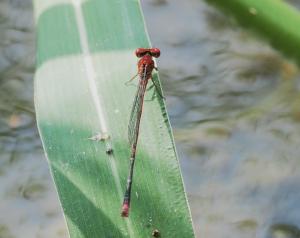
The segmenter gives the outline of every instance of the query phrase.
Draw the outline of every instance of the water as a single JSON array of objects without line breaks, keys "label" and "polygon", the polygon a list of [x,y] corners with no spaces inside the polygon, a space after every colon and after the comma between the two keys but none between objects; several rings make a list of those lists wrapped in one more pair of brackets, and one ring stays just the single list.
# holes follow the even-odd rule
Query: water
[{"label": "water", "polygon": [[150,36],[153,46],[160,47],[162,54],[158,61],[161,78],[167,99],[168,109],[175,135],[182,170],[190,204],[197,237],[231,238],[252,237],[277,238],[282,237],[300,237],[300,207],[298,202],[300,195],[298,182],[300,174],[299,150],[300,134],[299,68],[283,57],[260,38],[238,26],[230,17],[224,15],[213,8],[198,0],[181,1],[177,0],[168,1],[148,0],[143,3],[144,12]]},{"label": "water", "polygon": [[2,0],[0,4],[0,96],[0,217],[0,238],[36,237],[53,238],[67,237],[66,227],[53,183],[49,171],[48,165],[43,152],[36,125],[33,103],[33,77],[35,61],[34,57],[35,51],[34,47],[35,43],[34,25],[31,0]]},{"label": "water", "polygon": [[[224,15],[200,0],[143,0],[143,8],[152,44],[161,49],[162,54],[158,61],[158,65],[179,154],[182,171],[190,205],[197,237],[224,238],[300,238],[300,191],[299,187],[300,163],[298,158],[300,153],[300,95],[299,70],[296,65],[284,58],[263,40],[235,24],[234,20]],[[0,59],[0,176],[1,180],[0,193],[0,237],[68,237],[62,214],[43,153],[35,124],[35,118],[32,99],[32,80],[34,68],[34,35],[31,0],[11,1],[6,0],[0,3],[1,34],[0,48],[1,52]],[[290,0],[291,3],[299,5],[297,1]]]}]

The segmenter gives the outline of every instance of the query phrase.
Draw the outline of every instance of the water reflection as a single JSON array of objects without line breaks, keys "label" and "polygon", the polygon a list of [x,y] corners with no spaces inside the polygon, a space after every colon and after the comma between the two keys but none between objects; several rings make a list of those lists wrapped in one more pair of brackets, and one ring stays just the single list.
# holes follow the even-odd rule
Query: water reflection
[{"label": "water reflection", "polygon": [[159,6],[156,1],[147,0],[143,5],[147,24],[153,45],[160,47],[163,53],[159,61],[160,74],[167,98],[168,107],[181,160],[181,165],[193,216],[197,237],[231,238],[262,237],[266,238],[293,237],[300,237],[299,228],[300,221],[299,190],[297,182],[300,175],[300,170],[298,157],[300,153],[299,120],[300,105],[299,88],[299,70],[294,63],[284,58],[264,41],[235,24],[234,20],[200,1],[195,0],[183,1],[169,1]]}]

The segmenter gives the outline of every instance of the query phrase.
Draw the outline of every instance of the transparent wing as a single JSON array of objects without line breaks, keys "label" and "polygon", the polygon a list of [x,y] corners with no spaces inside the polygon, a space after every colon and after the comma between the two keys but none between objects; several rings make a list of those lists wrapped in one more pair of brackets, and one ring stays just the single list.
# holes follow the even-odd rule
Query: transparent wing
[{"label": "transparent wing", "polygon": [[135,96],[131,112],[128,128],[128,138],[130,145],[136,144],[137,142],[139,131],[140,122],[143,106],[144,96],[146,89],[147,84],[146,75],[146,69],[144,69],[144,73],[143,77],[140,77],[139,85]]}]

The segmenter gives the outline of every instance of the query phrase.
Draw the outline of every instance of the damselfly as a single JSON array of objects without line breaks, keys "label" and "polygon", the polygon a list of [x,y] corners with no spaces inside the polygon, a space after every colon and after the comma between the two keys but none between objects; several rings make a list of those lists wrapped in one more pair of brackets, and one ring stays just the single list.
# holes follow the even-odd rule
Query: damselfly
[{"label": "damselfly", "polygon": [[131,196],[131,189],[133,176],[133,172],[136,154],[137,143],[138,139],[140,122],[143,106],[144,96],[149,79],[151,79],[155,87],[158,94],[163,98],[163,97],[158,86],[155,82],[152,77],[152,73],[153,69],[157,70],[153,61],[153,57],[158,58],[160,55],[160,50],[157,48],[151,48],[147,49],[143,48],[138,48],[135,53],[138,58],[141,58],[138,62],[138,71],[135,77],[133,77],[130,81],[134,79],[137,76],[139,76],[139,83],[137,91],[134,100],[133,106],[131,112],[128,128],[128,135],[129,143],[131,147],[131,151],[129,173],[123,203],[121,215],[124,217],[128,217],[129,213],[130,202]]}]

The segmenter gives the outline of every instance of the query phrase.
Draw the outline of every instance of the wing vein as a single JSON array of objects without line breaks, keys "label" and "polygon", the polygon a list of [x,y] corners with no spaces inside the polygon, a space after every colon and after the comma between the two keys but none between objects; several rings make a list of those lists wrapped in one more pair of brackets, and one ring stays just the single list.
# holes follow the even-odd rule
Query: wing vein
[{"label": "wing vein", "polygon": [[129,144],[132,146],[136,144],[137,142],[139,132],[140,120],[142,112],[143,107],[144,95],[145,93],[148,80],[146,79],[147,73],[146,68],[145,66],[144,71],[142,77],[140,77],[139,82],[139,84],[134,100],[130,116],[128,128],[128,136]]}]

